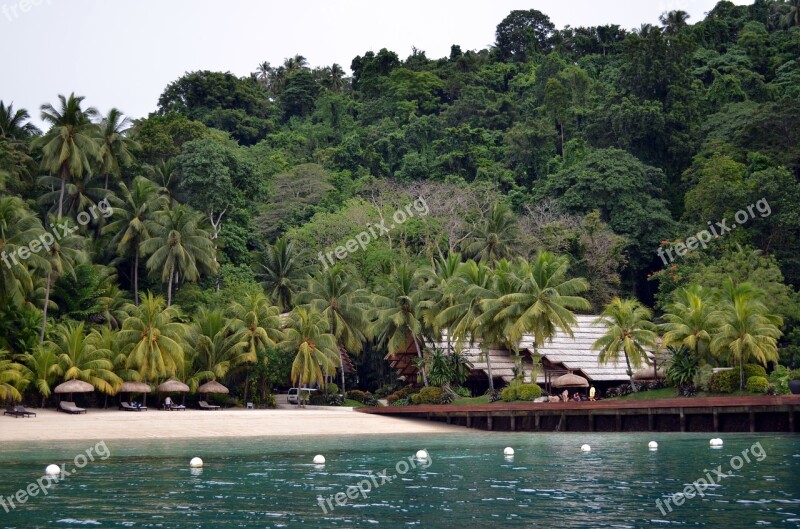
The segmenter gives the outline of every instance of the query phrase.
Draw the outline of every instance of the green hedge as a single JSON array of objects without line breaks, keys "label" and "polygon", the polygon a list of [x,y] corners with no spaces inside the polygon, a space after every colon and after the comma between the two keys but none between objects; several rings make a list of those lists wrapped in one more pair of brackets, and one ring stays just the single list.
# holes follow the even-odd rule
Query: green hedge
[{"label": "green hedge", "polygon": [[517,400],[526,401],[532,401],[542,396],[542,389],[536,384],[524,384],[517,387]]},{"label": "green hedge", "polygon": [[769,387],[769,381],[765,377],[759,376],[752,376],[747,379],[746,386],[746,390],[750,392],[757,393],[766,393]]},{"label": "green hedge", "polygon": [[416,394],[411,397],[411,401],[414,405],[431,404],[440,404],[441,402],[443,391],[441,388],[432,386],[423,388]]},{"label": "green hedge", "polygon": [[717,372],[712,375],[710,382],[710,391],[714,393],[731,393],[739,388],[739,371],[734,369],[735,370],[729,370]]},{"label": "green hedge", "polygon": [[504,402],[511,402],[517,400],[517,387],[507,386],[501,392],[501,397]]}]

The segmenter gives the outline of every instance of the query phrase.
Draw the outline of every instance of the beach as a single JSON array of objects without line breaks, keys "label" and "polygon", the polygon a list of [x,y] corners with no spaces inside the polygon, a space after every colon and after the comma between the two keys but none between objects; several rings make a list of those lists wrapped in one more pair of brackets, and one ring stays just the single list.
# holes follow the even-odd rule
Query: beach
[{"label": "beach", "polygon": [[274,436],[399,434],[465,432],[466,428],[418,419],[403,419],[359,413],[347,408],[305,408],[260,410],[230,409],[215,411],[194,410],[178,411],[161,411],[156,409],[140,412],[127,412],[114,409],[89,409],[87,414],[70,415],[49,409],[36,409],[37,416],[33,418],[0,417],[0,442],[57,440],[214,438]]}]

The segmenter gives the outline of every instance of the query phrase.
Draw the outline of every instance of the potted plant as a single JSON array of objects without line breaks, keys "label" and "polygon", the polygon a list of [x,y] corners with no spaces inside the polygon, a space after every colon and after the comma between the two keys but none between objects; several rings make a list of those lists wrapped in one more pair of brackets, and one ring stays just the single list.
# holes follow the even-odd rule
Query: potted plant
[{"label": "potted plant", "polygon": [[795,395],[800,394],[800,369],[794,369],[789,374],[789,380],[788,384],[790,392]]}]

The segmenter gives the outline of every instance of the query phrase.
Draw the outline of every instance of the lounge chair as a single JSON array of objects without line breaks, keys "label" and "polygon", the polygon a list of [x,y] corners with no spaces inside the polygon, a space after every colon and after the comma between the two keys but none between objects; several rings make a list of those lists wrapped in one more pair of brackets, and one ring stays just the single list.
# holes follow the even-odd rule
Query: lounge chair
[{"label": "lounge chair", "polygon": [[205,401],[200,401],[198,402],[200,409],[209,410],[221,410],[221,407],[216,405],[211,405]]},{"label": "lounge chair", "polygon": [[66,401],[60,401],[58,411],[62,411],[67,413],[76,414],[84,413],[85,414],[87,410],[76,406],[74,402]]},{"label": "lounge chair", "polygon": [[131,411],[147,411],[147,407],[145,406],[135,406],[130,403],[126,401],[121,401],[119,407],[120,410]]},{"label": "lounge chair", "polygon": [[2,415],[8,415],[12,416],[16,418],[22,417],[24,418],[33,416],[35,417],[37,413],[26,410],[23,405],[17,405],[13,406],[8,406],[6,410]]}]

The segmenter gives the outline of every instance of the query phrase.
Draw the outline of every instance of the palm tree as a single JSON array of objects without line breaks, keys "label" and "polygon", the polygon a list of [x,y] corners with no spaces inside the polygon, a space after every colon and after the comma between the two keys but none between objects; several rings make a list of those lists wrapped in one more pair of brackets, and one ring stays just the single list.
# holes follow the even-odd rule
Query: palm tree
[{"label": "palm tree", "polygon": [[45,347],[49,347],[58,358],[62,380],[67,381],[75,379],[90,383],[98,390],[107,394],[114,395],[123,381],[113,372],[113,363],[110,357],[112,352],[95,346],[94,341],[87,338],[83,322],[77,323],[68,322],[57,325],[53,339],[45,343]]},{"label": "palm tree", "polygon": [[[55,281],[64,274],[75,277],[74,265],[88,261],[88,255],[84,250],[85,240],[82,236],[70,234],[62,234],[62,236],[43,251],[42,257],[47,260],[49,265],[46,270],[45,289],[45,294],[43,306],[43,315],[40,333],[40,342],[44,342],[50,299],[51,290]],[[56,224],[52,221],[51,225]]]},{"label": "palm tree", "polygon": [[[785,12],[780,15],[779,22],[779,26],[785,29],[788,29],[792,27],[800,27],[800,0],[789,0],[784,4],[786,8]],[[781,5],[776,3],[775,6]]]},{"label": "palm tree", "polygon": [[504,203],[496,203],[493,207],[488,218],[476,229],[466,249],[466,253],[477,261],[491,264],[501,259],[513,257],[515,247],[518,242],[518,227],[512,211]]},{"label": "palm tree", "polygon": [[284,68],[287,76],[295,72],[307,67],[308,63],[306,58],[301,55],[297,54],[294,57],[288,58],[284,60]]},{"label": "palm tree", "polygon": [[45,405],[46,400],[52,393],[51,385],[64,374],[57,357],[51,347],[40,346],[32,353],[25,353],[23,362],[28,370],[31,381],[36,389],[42,397],[41,404],[42,409]]},{"label": "palm tree", "polygon": [[230,313],[239,329],[246,344],[235,364],[246,366],[248,372],[245,378],[244,401],[247,402],[247,398],[249,383],[249,367],[258,362],[259,352],[263,352],[268,347],[273,347],[284,338],[281,329],[281,322],[278,308],[270,304],[268,298],[261,292],[247,293],[243,302],[234,302],[230,308]]},{"label": "palm tree", "polygon": [[175,207],[184,197],[180,189],[180,180],[174,158],[165,161],[160,159],[156,164],[146,166],[145,170],[147,178],[159,186],[159,191],[168,201],[169,207]]},{"label": "palm tree", "polygon": [[75,175],[63,188],[59,188],[60,177],[46,175],[39,177],[38,184],[52,190],[41,195],[38,200],[41,205],[50,206],[49,213],[57,214],[60,205],[63,214],[69,215],[74,218],[81,212],[87,212],[99,206],[96,205],[106,198],[108,194],[102,187],[99,182],[88,173],[83,175]]},{"label": "palm tree", "polygon": [[651,310],[634,299],[622,299],[615,297],[604,309],[601,316],[596,323],[604,326],[607,330],[605,334],[593,343],[592,348],[599,351],[598,362],[604,364],[611,362],[616,364],[620,350],[624,354],[627,366],[627,372],[631,380],[632,391],[637,391],[633,378],[632,367],[640,367],[647,357],[646,347],[653,348],[656,344],[657,336],[654,331],[655,327],[650,320],[652,316]]},{"label": "palm tree", "polygon": [[151,273],[160,274],[162,282],[167,282],[167,307],[171,306],[173,285],[181,281],[197,281],[203,274],[212,275],[217,272],[218,265],[215,258],[214,246],[209,232],[203,225],[203,216],[186,206],[179,206],[159,213],[152,237],[141,243],[140,250],[143,254],[150,255],[146,263],[148,269]]},{"label": "palm tree", "polygon": [[571,327],[577,323],[573,310],[590,310],[590,302],[577,295],[589,289],[589,283],[583,278],[568,278],[568,261],[549,252],[543,251],[538,254],[532,263],[523,262],[515,269],[518,291],[507,295],[501,300],[509,305],[494,317],[501,320],[509,316],[513,320],[508,336],[510,341],[519,342],[524,334],[529,333],[533,334],[535,347],[540,346],[553,337],[558,329],[572,337]]},{"label": "palm tree", "polygon": [[301,307],[296,307],[290,315],[288,326],[285,332],[285,338],[281,345],[285,351],[293,353],[295,357],[292,364],[291,375],[292,382],[298,387],[308,387],[315,384],[324,385],[326,376],[331,370],[335,370],[340,360],[339,352],[335,336],[330,334],[326,317],[319,312]]},{"label": "palm tree", "polygon": [[366,333],[368,323],[367,309],[369,300],[368,293],[354,282],[341,267],[337,265],[320,272],[309,280],[306,291],[300,296],[299,301],[308,305],[309,310],[321,313],[328,321],[329,332],[334,335],[339,345],[345,349],[340,354],[341,382],[341,391],[345,393],[344,355],[351,353],[359,355],[367,338]]},{"label": "palm tree", "polygon": [[0,136],[4,137],[11,140],[24,140],[32,136],[42,133],[32,123],[24,121],[29,120],[30,116],[27,110],[22,108],[15,111],[11,102],[7,107],[2,100],[0,102]]},{"label": "palm tree", "polygon": [[[490,325],[479,325],[479,319],[483,314],[482,302],[486,299],[491,299],[495,297],[492,288],[494,277],[491,269],[487,265],[470,260],[460,266],[456,276],[448,284],[446,288],[449,295],[455,295],[456,302],[438,313],[436,317],[436,324],[441,328],[445,326],[448,330],[448,336],[455,340],[455,352],[460,351],[465,343],[474,344],[477,340],[481,340],[482,350],[488,342],[497,343],[496,339],[491,332],[494,327]],[[494,387],[490,355],[485,349],[482,356],[486,359],[490,390],[494,391]]]},{"label": "palm tree", "polygon": [[132,308],[130,316],[124,321],[122,329],[119,333],[120,352],[127,356],[126,367],[137,371],[144,380],[155,382],[162,378],[176,375],[184,363],[184,347],[186,332],[185,325],[177,321],[179,314],[176,308],[166,306],[163,297],[148,292],[142,299],[140,305]]},{"label": "palm tree", "polygon": [[130,118],[123,115],[119,109],[112,108],[99,124],[101,133],[101,142],[98,154],[101,164],[101,169],[104,176],[104,190],[108,189],[109,175],[119,177],[123,166],[131,164],[134,160],[133,152],[139,149],[139,144],[127,135],[131,124]]},{"label": "palm tree", "polygon": [[709,348],[712,336],[715,331],[712,319],[712,307],[710,303],[710,292],[698,285],[693,285],[687,288],[680,288],[675,292],[673,303],[668,306],[663,317],[666,322],[660,325],[660,329],[664,332],[661,345],[665,347],[683,345],[692,351],[698,360],[708,359]]},{"label": "palm tree", "polygon": [[736,284],[729,278],[724,282],[721,294],[722,307],[713,313],[712,319],[718,328],[711,342],[711,350],[714,354],[723,355],[731,362],[738,361],[740,369],[740,389],[744,389],[744,364],[749,360],[755,360],[765,365],[770,361],[778,361],[777,340],[782,334],[778,327],[783,323],[779,316],[771,315],[762,301],[764,293],[749,283]]},{"label": "palm tree", "polygon": [[[426,287],[431,291],[432,295],[429,306],[423,315],[426,324],[440,334],[450,322],[438,317],[442,312],[459,303],[462,292],[447,287],[452,283],[461,283],[462,279],[458,276],[462,263],[460,253],[450,253],[445,257],[436,258],[432,266],[422,268],[421,273],[427,283]],[[449,330],[447,336],[449,353],[449,345],[452,338]]]},{"label": "palm tree", "polygon": [[345,73],[341,66],[337,63],[333,63],[330,67],[325,68],[326,79],[329,89],[334,92],[340,92],[344,86],[344,79]]},{"label": "palm tree", "polygon": [[4,263],[0,267],[0,305],[14,307],[20,307],[34,288],[34,269],[47,273],[50,264],[37,252],[29,252],[28,260],[20,260],[19,251],[24,248],[29,249],[32,242],[39,241],[45,232],[40,220],[28,209],[20,198],[5,196],[0,198],[0,257]]},{"label": "palm tree", "polygon": [[190,380],[190,388],[201,381],[223,379],[242,357],[242,352],[246,350],[248,344],[243,333],[239,332],[235,320],[226,319],[223,309],[211,310],[201,307],[189,329],[189,339],[188,343],[193,344],[195,374]]},{"label": "palm tree", "polygon": [[[393,268],[392,273],[383,279],[380,291],[386,294],[375,294],[373,301],[375,315],[371,334],[377,337],[379,343],[386,344],[390,353],[395,354],[409,346],[408,340],[412,339],[419,361],[425,361],[419,341],[424,334],[424,313],[430,305],[431,292],[422,286],[421,274],[416,272],[412,266],[401,264]],[[424,366],[421,371],[424,385],[429,386]]]},{"label": "palm tree", "polygon": [[262,279],[262,283],[272,302],[278,306],[282,312],[290,310],[294,304],[294,299],[301,285],[301,280],[305,280],[308,274],[309,267],[303,263],[304,258],[303,254],[295,249],[294,242],[282,237],[275,241],[274,245],[268,245],[263,255],[258,276]]},{"label": "palm tree", "polygon": [[0,400],[21,400],[22,396],[19,389],[24,387],[27,383],[24,367],[20,364],[12,360],[9,351],[5,349],[0,349]]},{"label": "palm tree", "polygon": [[72,178],[91,174],[91,162],[98,157],[99,147],[96,137],[98,127],[90,120],[98,115],[96,109],[90,107],[85,110],[81,107],[84,97],[76,97],[73,92],[68,99],[59,94],[60,105],[58,110],[50,104],[41,105],[41,119],[51,126],[38,143],[42,150],[42,168],[60,179],[61,183],[58,201],[57,215],[60,220],[62,216],[65,187]]},{"label": "palm tree", "polygon": [[667,13],[663,13],[659,18],[665,30],[665,33],[669,35],[675,35],[682,29],[687,26],[687,20],[691,17],[687,12],[680,10],[674,10]]},{"label": "palm tree", "polygon": [[142,243],[152,237],[154,233],[158,231],[157,215],[167,207],[167,199],[159,196],[157,185],[144,177],[138,176],[132,181],[130,189],[125,183],[120,183],[121,190],[119,195],[123,206],[115,208],[115,220],[103,228],[103,233],[110,233],[115,234],[111,243],[116,245],[117,254],[124,257],[132,257],[131,272],[134,294],[134,303],[138,305],[139,300],[138,291],[138,274]]}]

